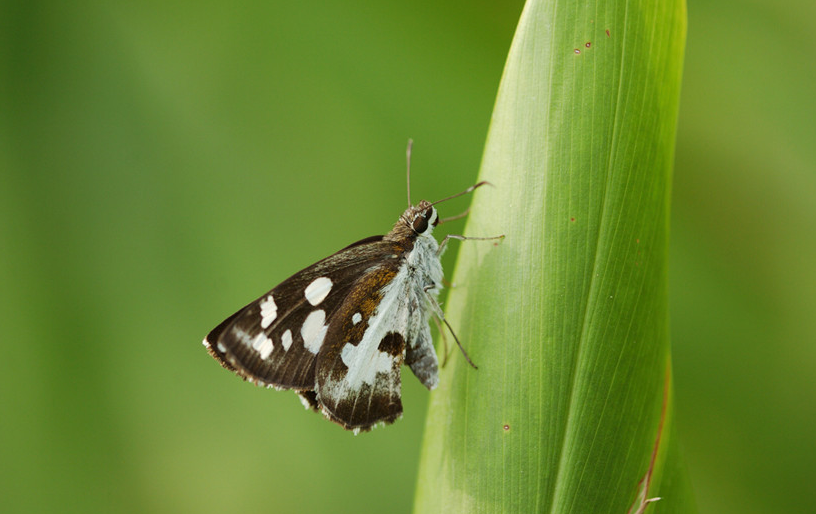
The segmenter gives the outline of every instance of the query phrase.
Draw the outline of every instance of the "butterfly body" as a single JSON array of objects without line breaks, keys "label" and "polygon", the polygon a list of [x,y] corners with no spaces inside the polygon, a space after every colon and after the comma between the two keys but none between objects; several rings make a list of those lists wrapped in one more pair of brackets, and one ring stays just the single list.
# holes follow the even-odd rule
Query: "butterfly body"
[{"label": "butterfly body", "polygon": [[364,239],[300,271],[217,326],[203,341],[210,354],[226,368],[256,384],[297,391],[306,406],[320,412],[349,431],[369,430],[378,423],[391,423],[402,415],[400,367],[405,363],[429,390],[438,384],[438,363],[429,328],[429,318],[442,285],[441,248],[431,233],[439,218],[433,204],[423,201],[406,209],[389,234]]}]

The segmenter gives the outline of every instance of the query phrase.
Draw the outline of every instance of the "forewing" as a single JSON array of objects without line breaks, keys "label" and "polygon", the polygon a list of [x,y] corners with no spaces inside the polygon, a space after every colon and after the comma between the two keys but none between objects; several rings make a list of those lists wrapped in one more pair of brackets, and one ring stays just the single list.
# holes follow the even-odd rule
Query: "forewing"
[{"label": "forewing", "polygon": [[353,293],[353,285],[379,263],[398,260],[393,242],[383,240],[382,236],[375,236],[358,242],[298,272],[258,299],[252,302],[231,316],[210,332],[203,342],[210,352],[223,366],[250,381],[264,385],[301,390],[313,390],[315,386],[315,367],[316,357],[322,346],[328,343],[328,322]]}]

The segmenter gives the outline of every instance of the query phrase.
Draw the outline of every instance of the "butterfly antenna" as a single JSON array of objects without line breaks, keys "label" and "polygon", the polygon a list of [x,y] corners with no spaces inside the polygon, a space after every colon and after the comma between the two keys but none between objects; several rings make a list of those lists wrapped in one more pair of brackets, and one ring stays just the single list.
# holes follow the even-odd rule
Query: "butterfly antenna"
[{"label": "butterfly antenna", "polygon": [[487,181],[482,181],[474,185],[459,193],[453,195],[434,202],[430,205],[434,205],[446,201],[450,200],[469,193],[473,191],[479,187],[485,185],[493,185]]},{"label": "butterfly antenna", "polygon": [[457,215],[452,216],[444,218],[441,218],[438,223],[440,225],[444,223],[464,218],[465,217],[469,214],[470,208],[468,208],[463,212]]},{"label": "butterfly antenna", "polygon": [[413,140],[409,138],[406,151],[407,176],[407,188],[408,206],[411,207],[412,205],[411,201],[410,186],[410,171],[411,155],[413,143]]}]

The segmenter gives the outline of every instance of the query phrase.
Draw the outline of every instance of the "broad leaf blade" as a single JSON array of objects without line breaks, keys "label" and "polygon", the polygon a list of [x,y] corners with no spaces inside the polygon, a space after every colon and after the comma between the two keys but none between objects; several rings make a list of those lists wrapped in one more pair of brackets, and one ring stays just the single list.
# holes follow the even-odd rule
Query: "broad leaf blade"
[{"label": "broad leaf blade", "polygon": [[524,10],[510,51],[495,109],[479,178],[497,186],[477,191],[465,234],[475,236],[507,235],[504,243],[468,242],[463,243],[446,312],[479,369],[470,369],[458,355],[443,372],[440,389],[433,394],[426,431],[415,512],[634,512],[643,507],[636,497],[665,497],[647,508],[651,511],[688,512],[694,508],[671,431],[670,367],[666,289],[669,191],[685,30],[684,1],[559,2],[530,0]]}]

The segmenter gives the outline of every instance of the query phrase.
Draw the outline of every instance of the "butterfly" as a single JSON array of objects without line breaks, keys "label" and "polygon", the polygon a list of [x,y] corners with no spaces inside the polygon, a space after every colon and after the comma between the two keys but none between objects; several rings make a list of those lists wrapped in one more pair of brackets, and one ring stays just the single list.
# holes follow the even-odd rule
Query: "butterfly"
[{"label": "butterfly", "polygon": [[[402,415],[401,390],[401,366],[407,365],[424,386],[431,390],[437,387],[439,366],[428,321],[434,314],[450,328],[436,299],[442,287],[443,274],[440,257],[449,239],[493,239],[504,238],[467,238],[450,234],[439,244],[431,232],[441,222],[435,204],[466,194],[487,183],[480,182],[455,195],[432,203],[424,200],[413,206],[410,200],[410,157],[412,144],[410,140],[407,151],[409,205],[388,234],[363,239],[296,273],[222,322],[207,335],[202,344],[221,365],[254,384],[295,391],[306,408],[321,412],[330,420],[355,433],[393,422]],[[451,330],[468,363],[475,367]]]}]

